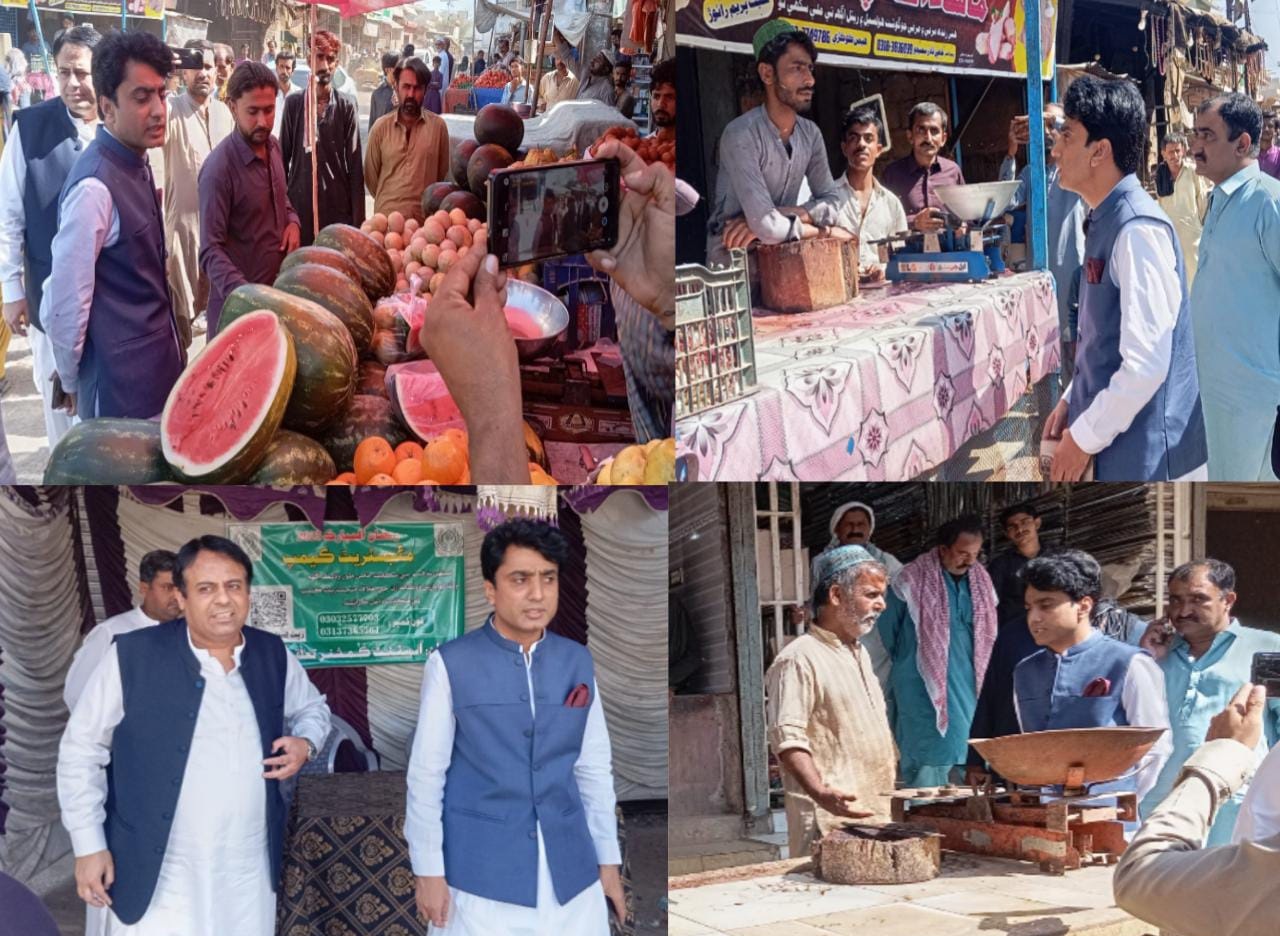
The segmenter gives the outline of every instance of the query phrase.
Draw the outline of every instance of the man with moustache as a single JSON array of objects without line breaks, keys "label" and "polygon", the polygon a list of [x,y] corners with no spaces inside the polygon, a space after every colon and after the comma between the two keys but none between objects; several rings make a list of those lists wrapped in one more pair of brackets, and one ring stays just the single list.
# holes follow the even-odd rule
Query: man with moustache
[{"label": "man with moustache", "polygon": [[447,178],[451,151],[447,124],[443,118],[423,108],[423,103],[431,78],[430,71],[422,59],[412,58],[399,64],[393,72],[399,106],[379,119],[370,130],[364,164],[365,184],[374,198],[374,212],[387,215],[396,210],[421,222],[424,218],[421,196],[426,187]]},{"label": "man with moustache", "polygon": [[199,174],[199,196],[202,246],[200,262],[211,283],[208,311],[208,333],[211,339],[218,332],[221,308],[230,292],[246,282],[271,284],[277,276],[284,257],[300,243],[299,217],[288,199],[280,144],[271,133],[278,88],[275,75],[262,63],[246,62],[237,67],[228,86],[228,102],[237,130],[216,147]]},{"label": "man with moustache", "polygon": [[843,121],[841,135],[841,148],[849,167],[836,186],[836,212],[831,232],[845,239],[856,235],[859,240],[859,277],[871,281],[879,281],[885,276],[874,241],[908,229],[906,213],[899,198],[874,178],[873,169],[887,141],[882,119],[874,107],[860,106],[847,111]]},{"label": "man with moustache", "polygon": [[[809,35],[782,18],[767,21],[753,36],[757,73],[766,93],[764,103],[734,119],[726,127],[720,139],[716,191],[708,225],[707,260],[712,266],[728,266],[731,249],[744,249],[753,243],[774,244],[819,236],[834,220],[836,186],[831,174],[822,133],[815,123],[801,116],[812,104],[817,51]],[[801,185],[807,180],[813,200],[807,207],[797,207]]]},{"label": "man with moustache", "polygon": [[1079,331],[1072,382],[1044,424],[1043,439],[1056,443],[1051,470],[1052,481],[1081,480],[1093,459],[1096,480],[1154,481],[1206,479],[1207,451],[1183,265],[1172,224],[1136,176],[1143,152],[1148,114],[1140,92],[1131,82],[1084,76],[1072,83],[1064,100],[1065,122],[1053,149],[1062,188],[1079,193],[1088,207],[1085,262],[1080,286]]},{"label": "man with moustache", "polygon": [[272,936],[287,814],[278,783],[296,774],[318,751],[330,733],[330,710],[297,661],[276,635],[245,626],[250,610],[251,561],[237,545],[219,536],[202,536],[179,549],[173,569],[184,617],[119,636],[94,672],[70,716],[60,744],[57,769],[58,799],[76,858],[77,894],[91,906],[109,908],[107,933],[134,936],[166,936],[190,933]]},{"label": "man with moustache", "polygon": [[[1026,623],[1039,649],[1017,664],[1013,676],[1013,700],[1021,732],[1121,726],[1168,729],[1169,721],[1163,674],[1152,657],[1138,648],[1100,633],[1092,624],[1093,598],[1101,592],[1101,568],[1095,558],[1079,550],[1062,550],[1030,560],[1022,571],[1025,593]],[[1134,768],[1132,775],[1113,783],[1093,786],[1090,793],[1133,791],[1141,801],[1154,786],[1171,751],[1172,743],[1166,730]]]},{"label": "man with moustache", "polygon": [[215,68],[212,43],[207,40],[194,39],[187,42],[185,48],[201,52],[205,58],[202,69],[181,69],[186,91],[171,101],[166,141],[162,150],[166,183],[164,187],[165,225],[169,241],[168,261],[170,290],[173,297],[175,317],[185,348],[191,347],[193,320],[206,310],[210,284],[200,268],[200,214],[197,182],[202,165],[216,146],[232,133],[235,124],[227,105],[213,97]]},{"label": "man with moustache", "polygon": [[296,59],[293,52],[285,50],[276,55],[274,61],[274,68],[279,84],[276,100],[276,108],[272,131],[272,135],[279,140],[286,99],[289,95],[296,93],[297,89],[292,84],[292,75],[295,69]]},{"label": "man with moustache", "polygon": [[236,63],[232,47],[223,43],[214,43],[215,60],[216,94],[217,99],[225,102],[227,85]]},{"label": "man with moustache", "polygon": [[59,226],[52,245],[52,268],[41,314],[51,341],[67,414],[86,419],[100,416],[150,418],[158,416],[186,361],[167,285],[163,215],[146,151],[163,146],[168,115],[165,82],[173,68],[172,53],[156,36],[140,31],[106,36],[93,51],[93,83],[104,119],[94,140],[76,162],[64,184],[58,210]]},{"label": "man with moustache", "polygon": [[416,904],[432,933],[453,936],[609,936],[609,902],[618,921],[625,915],[608,732],[588,648],[547,630],[557,611],[560,568],[568,556],[566,540],[555,527],[529,519],[514,519],[487,533],[479,555],[486,596],[494,610],[483,626],[441,646],[426,663],[417,728],[408,768],[405,832],[416,882]]},{"label": "man with moustache", "polygon": [[1275,339],[1276,309],[1280,304],[1280,181],[1260,171],[1256,157],[1264,118],[1257,104],[1245,95],[1233,93],[1211,98],[1197,108],[1192,152],[1198,173],[1214,183],[1201,235],[1198,273],[1191,291],[1190,310],[1208,443],[1210,481],[1277,481],[1271,462],[1272,436],[1280,394],[1280,350]]},{"label": "man with moustache", "polygon": [[1157,200],[1161,207],[1169,216],[1175,228],[1183,258],[1189,289],[1193,285],[1204,218],[1210,186],[1205,178],[1195,173],[1195,163],[1187,159],[1186,138],[1180,133],[1167,133],[1162,148],[1163,162],[1157,170]]},{"label": "man with moustache", "polygon": [[[1209,557],[1182,564],[1168,578],[1168,618],[1151,623],[1140,645],[1157,659],[1164,674],[1166,693],[1170,706],[1173,750],[1155,784],[1140,806],[1147,816],[1175,787],[1185,763],[1204,741],[1211,721],[1250,680],[1253,655],[1260,652],[1280,653],[1280,635],[1242,625],[1230,614],[1237,597],[1235,572],[1229,564]],[[1205,846],[1228,844],[1248,786],[1244,785],[1220,805]],[[1267,699],[1263,716],[1264,730],[1255,748],[1254,765],[1261,763],[1269,748],[1280,739],[1280,699]]]},{"label": "man with moustache", "polygon": [[365,196],[358,115],[352,102],[332,89],[332,81],[341,47],[341,41],[328,30],[318,30],[314,36],[315,70],[309,80],[316,84],[317,120],[318,223],[313,217],[311,155],[306,143],[306,109],[310,92],[287,96],[280,140],[290,200],[301,222],[301,244],[312,245],[317,229],[336,223],[360,226],[365,219]]},{"label": "man with moustache", "polygon": [[862,641],[874,631],[877,618],[884,609],[888,584],[885,568],[861,546],[851,545],[826,551],[816,560],[813,600],[815,615],[814,625],[780,652],[766,673],[768,741],[783,769],[789,852],[792,858],[808,856],[815,842],[850,818],[870,818],[881,823],[890,819],[887,792],[893,790],[896,758],[883,695]]},{"label": "man with moustache", "polygon": [[1011,546],[989,561],[987,567],[998,597],[997,618],[1001,630],[1010,621],[1022,614],[1024,586],[1019,575],[1028,562],[1040,554],[1041,546],[1039,535],[1041,520],[1033,504],[1026,503],[1007,506],[1001,513],[999,519]]},{"label": "man with moustache", "polygon": [[602,49],[595,54],[588,64],[586,79],[581,82],[577,95],[578,100],[595,100],[613,108],[617,101],[617,94],[613,80],[613,61],[610,53]]},{"label": "man with moustache", "polygon": [[938,155],[947,141],[948,123],[946,112],[935,103],[919,102],[909,111],[908,121],[913,152],[887,165],[882,176],[884,185],[901,200],[912,228],[919,231],[935,232],[944,228],[943,204],[936,191],[938,185],[966,184],[958,163]]},{"label": "man with moustache", "polygon": [[971,723],[997,633],[996,594],[988,574],[978,560],[983,545],[983,525],[977,516],[964,516],[943,524],[938,533],[937,546],[905,565],[892,582],[886,608],[879,621],[877,630],[892,663],[887,701],[900,756],[900,778],[906,787],[937,787],[951,782],[953,769],[965,762]]},{"label": "man with moustache", "polygon": [[92,56],[102,37],[90,26],[69,28],[54,44],[53,53],[60,96],[18,111],[0,157],[0,290],[4,294],[3,317],[15,334],[28,337],[32,352],[33,379],[42,399],[45,427],[50,449],[68,432],[74,421],[61,409],[53,408],[53,378],[56,371],[53,349],[40,314],[45,282],[52,270],[52,246],[57,227],[57,204],[64,183],[74,163],[94,139],[100,121],[92,78]]}]

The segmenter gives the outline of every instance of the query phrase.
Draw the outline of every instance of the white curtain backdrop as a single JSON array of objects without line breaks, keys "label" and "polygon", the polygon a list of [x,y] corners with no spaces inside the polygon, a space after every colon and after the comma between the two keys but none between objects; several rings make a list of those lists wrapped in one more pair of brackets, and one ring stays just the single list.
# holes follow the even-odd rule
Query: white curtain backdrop
[{"label": "white curtain backdrop", "polygon": [[54,779],[59,741],[68,714],[61,696],[67,666],[78,644],[83,615],[70,510],[72,492],[70,488],[57,489],[35,509],[11,489],[0,486],[0,684],[5,685],[5,758],[7,762],[5,801],[11,807],[0,843],[0,868],[41,891],[40,872],[70,857],[70,841],[60,824]]},{"label": "white curtain backdrop", "polygon": [[667,513],[651,510],[637,492],[622,492],[611,495],[599,510],[581,516],[586,549],[588,644],[596,663],[597,677],[612,741],[616,789],[620,799],[666,798],[668,777],[667,658],[667,616],[668,536]]}]

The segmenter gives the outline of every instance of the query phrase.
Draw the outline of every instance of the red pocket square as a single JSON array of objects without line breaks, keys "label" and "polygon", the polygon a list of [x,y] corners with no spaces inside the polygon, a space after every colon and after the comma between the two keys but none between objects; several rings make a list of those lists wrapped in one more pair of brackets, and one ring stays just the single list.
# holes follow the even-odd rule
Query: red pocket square
[{"label": "red pocket square", "polygon": [[590,700],[590,690],[586,684],[580,684],[574,688],[566,699],[565,706],[572,708],[579,708],[588,707]]},{"label": "red pocket square", "polygon": [[1110,694],[1111,683],[1106,677],[1097,677],[1088,684],[1083,693],[1083,697],[1104,697]]},{"label": "red pocket square", "polygon": [[1101,284],[1107,261],[1103,258],[1086,258],[1085,264],[1086,282],[1090,284]]}]

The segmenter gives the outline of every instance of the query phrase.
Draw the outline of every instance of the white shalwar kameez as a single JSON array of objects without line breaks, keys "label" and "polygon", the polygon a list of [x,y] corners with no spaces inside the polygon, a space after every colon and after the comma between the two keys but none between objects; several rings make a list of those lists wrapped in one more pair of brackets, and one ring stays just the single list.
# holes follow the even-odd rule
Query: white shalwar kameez
[{"label": "white shalwar kameez", "polygon": [[[448,673],[441,654],[433,652],[425,667],[417,731],[407,775],[408,791],[405,830],[415,876],[444,876],[442,809],[446,772],[451,759],[456,725]],[[538,827],[537,906],[532,908],[486,898],[450,887],[450,907],[445,927],[428,926],[430,936],[607,936],[611,911],[599,880],[562,905],[555,896],[540,823]],[[599,865],[620,865],[610,745],[598,691],[591,702],[580,753],[574,771]],[[535,644],[524,656],[531,711],[536,712],[531,673],[532,654],[540,644]]]},{"label": "white shalwar kameez", "polygon": [[[229,673],[209,652],[190,645],[206,682],[170,833],[155,892],[145,914],[136,924],[126,925],[109,913],[106,936],[274,936],[277,900],[270,879],[261,740],[253,704],[239,668],[242,645],[234,650],[234,667]],[[107,791],[105,766],[109,759],[112,733],[124,714],[118,654],[114,644],[100,667],[95,671],[69,721],[60,749],[58,768],[59,799],[77,857],[107,848],[103,826]],[[284,713],[295,736],[307,738],[320,749],[330,730],[328,707],[292,654],[287,657]]]}]

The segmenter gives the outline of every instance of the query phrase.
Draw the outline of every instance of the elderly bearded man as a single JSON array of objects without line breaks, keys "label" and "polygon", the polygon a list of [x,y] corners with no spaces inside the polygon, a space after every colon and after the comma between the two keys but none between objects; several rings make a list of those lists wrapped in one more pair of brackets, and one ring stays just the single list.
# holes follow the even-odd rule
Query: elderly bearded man
[{"label": "elderly bearded man", "polygon": [[486,596],[494,609],[484,626],[443,645],[426,663],[417,731],[409,763],[405,831],[416,881],[417,906],[434,933],[461,936],[609,936],[607,897],[620,921],[625,912],[608,733],[596,685],[591,654],[584,646],[546,630],[557,612],[559,571],[569,552],[563,534],[547,524],[517,518],[486,534],[480,556]]},{"label": "elderly bearded man", "polygon": [[825,833],[840,826],[843,818],[889,819],[888,800],[881,794],[893,789],[896,757],[883,696],[862,640],[874,631],[877,617],[884,610],[887,582],[885,567],[860,546],[842,546],[823,553],[815,562],[814,627],[784,648],[766,673],[768,740],[783,767],[790,857],[806,856]]},{"label": "elderly bearded man", "polygon": [[[239,546],[219,536],[204,536],[181,547],[173,569],[185,617],[119,636],[90,680],[69,719],[60,746],[57,772],[58,798],[76,857],[76,892],[90,905],[109,907],[108,936],[171,936],[175,934],[270,936],[275,932],[276,902],[286,816],[278,782],[296,774],[326,740],[331,718],[325,701],[278,637],[247,626],[252,565]],[[286,720],[296,734],[286,735]]]}]

